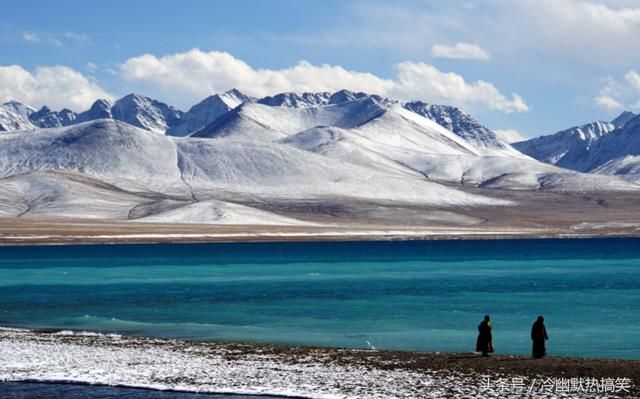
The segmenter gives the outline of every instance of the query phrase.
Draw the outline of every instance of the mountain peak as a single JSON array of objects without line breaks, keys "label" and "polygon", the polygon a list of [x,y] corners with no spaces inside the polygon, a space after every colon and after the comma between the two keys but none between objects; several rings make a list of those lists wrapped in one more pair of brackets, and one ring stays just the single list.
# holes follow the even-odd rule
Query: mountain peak
[{"label": "mountain peak", "polygon": [[21,102],[15,100],[11,100],[4,103],[1,107],[23,118],[28,119],[30,115],[37,111],[34,108]]},{"label": "mountain peak", "polygon": [[612,124],[617,128],[623,127],[626,123],[638,116],[638,115],[633,112],[629,111],[623,111],[620,115],[611,121]]},{"label": "mountain peak", "polygon": [[453,106],[429,104],[422,101],[413,101],[403,104],[404,108],[432,120],[466,140],[481,148],[489,148],[500,149],[509,148],[495,133],[481,124],[467,113],[458,108]]},{"label": "mountain peak", "polygon": [[232,88],[232,89],[226,91],[222,94],[225,95],[232,96],[240,98],[248,98],[248,96],[247,96],[236,88]]},{"label": "mountain peak", "polygon": [[329,104],[337,104],[355,100],[360,98],[369,97],[369,95],[365,93],[361,92],[353,92],[346,89],[342,89],[332,94],[329,100]]},{"label": "mountain peak", "polygon": [[269,96],[259,99],[257,102],[261,104],[272,106],[282,106],[292,108],[306,108],[327,105],[330,96],[329,93],[323,92],[316,93],[308,92],[300,94],[292,92],[283,92],[285,93],[280,93],[273,96]]},{"label": "mountain peak", "polygon": [[581,151],[585,151],[602,137],[610,133],[616,129],[616,126],[612,123],[600,121],[596,121],[582,125],[576,126],[548,135],[541,136],[524,141],[516,143],[513,146],[520,151],[540,161],[553,164],[571,169],[574,169],[573,164]]}]

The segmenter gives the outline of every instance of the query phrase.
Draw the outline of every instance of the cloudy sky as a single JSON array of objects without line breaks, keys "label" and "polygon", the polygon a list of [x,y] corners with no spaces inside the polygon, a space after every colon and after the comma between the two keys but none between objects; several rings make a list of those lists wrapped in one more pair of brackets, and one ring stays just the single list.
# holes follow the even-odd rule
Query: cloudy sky
[{"label": "cloudy sky", "polygon": [[338,0],[304,1],[285,0],[183,1],[133,1],[111,0],[107,2],[4,0],[0,23],[0,102],[16,99],[37,107],[46,104],[54,108],[68,107],[80,112],[99,97],[116,98],[130,92],[145,94],[184,109],[213,93],[235,88],[257,97],[284,91],[330,91],[343,88],[365,91],[403,100],[415,99],[460,106],[492,129],[514,130],[526,136],[536,136],[594,120],[610,120],[624,109],[640,111],[640,2],[636,0],[478,0],[352,1]]}]

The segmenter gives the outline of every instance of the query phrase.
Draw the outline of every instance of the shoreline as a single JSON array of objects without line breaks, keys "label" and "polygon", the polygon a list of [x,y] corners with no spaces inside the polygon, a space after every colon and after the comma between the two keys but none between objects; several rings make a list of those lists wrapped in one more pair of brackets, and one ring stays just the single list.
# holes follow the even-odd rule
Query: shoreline
[{"label": "shoreline", "polygon": [[[0,367],[0,380],[81,383],[129,387],[135,386],[150,389],[171,389],[187,392],[199,392],[273,395],[303,398],[318,398],[461,397],[490,393],[491,382],[508,381],[526,382],[528,388],[549,378],[614,380],[629,379],[628,392],[607,392],[608,397],[637,397],[640,393],[640,360],[624,360],[551,357],[538,361],[524,356],[498,355],[488,358],[482,358],[472,353],[415,352],[384,350],[368,350],[241,343],[201,342],[149,338],[62,330],[31,330],[0,327],[0,353],[5,361]],[[548,398],[558,397],[556,392],[543,391],[541,387],[525,392],[512,392],[515,397]],[[562,397],[590,398],[603,397],[606,392],[574,392]]]},{"label": "shoreline", "polygon": [[458,240],[462,241],[483,240],[539,240],[631,238],[640,238],[640,231],[632,233],[628,232],[610,233],[604,234],[568,232],[537,232],[497,231],[443,231],[425,230],[421,231],[411,230],[345,230],[343,231],[301,232],[284,233],[280,232],[207,233],[189,233],[111,234],[57,235],[53,234],[41,235],[0,235],[0,247],[7,246],[25,246],[34,245],[43,246],[86,245],[157,244],[260,243],[307,242],[347,242],[370,241],[437,241]]}]

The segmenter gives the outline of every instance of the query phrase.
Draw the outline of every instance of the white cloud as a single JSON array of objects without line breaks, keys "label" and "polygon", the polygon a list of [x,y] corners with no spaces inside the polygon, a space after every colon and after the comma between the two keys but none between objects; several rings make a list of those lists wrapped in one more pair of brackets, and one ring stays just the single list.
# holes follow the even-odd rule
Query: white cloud
[{"label": "white cloud", "polygon": [[504,95],[492,84],[484,81],[466,82],[462,76],[451,72],[444,72],[430,65],[422,63],[404,62],[395,65],[396,75],[393,79],[382,78],[370,73],[353,71],[327,64],[315,65],[302,61],[291,67],[280,69],[257,69],[225,52],[206,52],[194,49],[186,52],[159,57],[149,54],[128,59],[121,66],[122,77],[131,84],[139,84],[144,92],[155,91],[155,95],[170,95],[174,100],[180,96],[187,105],[214,93],[236,88],[255,96],[263,96],[288,91],[302,92],[307,91],[332,91],[344,89],[374,93],[402,100],[418,99],[461,106],[478,106],[507,113],[528,111],[528,107],[523,98],[514,92],[510,97]]},{"label": "white cloud", "polygon": [[539,69],[538,65],[544,60],[544,64],[567,69],[566,62],[579,62],[583,65],[619,66],[640,62],[640,6],[638,0],[488,0],[472,3],[472,9],[468,8],[464,1],[423,0],[414,2],[391,2],[380,0],[358,1],[347,9],[348,17],[337,20],[325,30],[303,40],[314,45],[359,49],[366,48],[377,48],[395,56],[406,58],[423,57],[432,50],[435,44],[465,42],[473,38],[473,42],[481,47],[490,46],[503,63],[512,60],[510,67]]},{"label": "white cloud", "polygon": [[86,44],[90,43],[90,37],[86,34],[84,33],[70,32],[69,31],[62,34],[62,37],[71,41],[74,41],[79,44]]},{"label": "white cloud", "polygon": [[452,46],[441,44],[434,44],[431,51],[432,55],[437,58],[459,59],[470,60],[487,60],[490,58],[490,54],[480,46],[469,43],[459,42]]},{"label": "white cloud", "polygon": [[497,137],[502,140],[508,143],[514,143],[528,139],[516,130],[512,129],[497,129],[493,130]]},{"label": "white cloud", "polygon": [[606,95],[600,95],[596,96],[594,100],[597,106],[604,109],[608,111],[618,111],[623,109],[624,107],[622,104],[610,96]]},{"label": "white cloud", "polygon": [[393,87],[386,94],[402,99],[420,99],[432,102],[448,103],[455,105],[481,105],[492,110],[507,113],[528,111],[528,106],[522,97],[516,93],[512,93],[510,98],[502,94],[493,84],[480,80],[473,82],[466,82],[462,76],[455,73],[441,71],[433,66],[423,63],[403,62],[396,65],[397,77],[393,82]]},{"label": "white cloud", "polygon": [[608,77],[605,82],[598,95],[594,99],[596,105],[601,108],[611,112],[616,112],[625,109],[637,109],[640,104],[640,74],[633,70],[629,70],[624,76],[624,83],[612,77]]},{"label": "white cloud", "polygon": [[78,111],[86,109],[96,98],[112,98],[107,92],[80,73],[66,66],[37,67],[33,73],[17,65],[0,66],[0,101],[4,102],[14,99],[36,107],[47,105],[55,109],[70,108]]},{"label": "white cloud", "polygon": [[91,73],[95,72],[98,68],[98,65],[92,62],[88,62],[85,64],[85,68]]},{"label": "white cloud", "polygon": [[509,30],[519,26],[517,37],[523,49],[534,48],[542,52],[551,53],[562,58],[576,58],[585,63],[600,65],[622,65],[627,62],[636,62],[639,58],[640,43],[637,39],[640,35],[640,8],[637,1],[605,0],[588,1],[582,0],[522,0],[513,2],[505,2],[504,19],[510,18],[512,23],[505,27]]},{"label": "white cloud", "polygon": [[24,32],[23,35],[23,39],[28,42],[33,43],[37,43],[40,41],[40,37],[36,33],[32,32]]},{"label": "white cloud", "polygon": [[633,70],[629,70],[625,76],[625,78],[629,84],[631,84],[635,89],[640,90],[640,74]]},{"label": "white cloud", "polygon": [[88,35],[84,33],[66,32],[61,34],[48,32],[23,32],[22,38],[27,42],[33,44],[47,44],[56,47],[63,47],[67,44],[85,45],[90,43],[90,39]]}]

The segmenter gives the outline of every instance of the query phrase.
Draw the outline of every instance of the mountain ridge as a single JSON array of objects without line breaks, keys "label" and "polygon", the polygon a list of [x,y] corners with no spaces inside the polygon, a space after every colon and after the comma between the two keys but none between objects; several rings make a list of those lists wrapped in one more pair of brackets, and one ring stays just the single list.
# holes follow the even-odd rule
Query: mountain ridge
[{"label": "mountain ridge", "polygon": [[513,147],[541,161],[580,172],[622,176],[634,181],[640,181],[640,167],[635,164],[640,162],[636,159],[640,154],[640,116],[630,111],[624,111],[610,122],[597,121],[564,130],[551,135],[543,136],[517,143],[512,143]]}]

